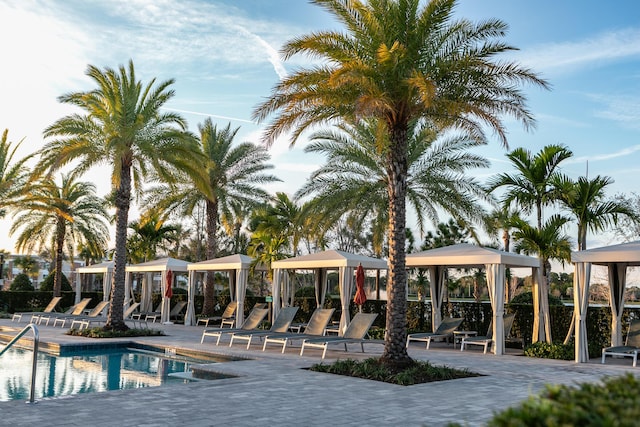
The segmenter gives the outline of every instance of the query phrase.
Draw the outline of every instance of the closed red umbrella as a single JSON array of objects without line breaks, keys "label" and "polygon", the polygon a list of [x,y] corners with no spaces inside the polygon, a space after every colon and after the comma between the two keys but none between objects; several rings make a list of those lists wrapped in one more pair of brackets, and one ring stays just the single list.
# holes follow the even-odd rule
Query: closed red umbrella
[{"label": "closed red umbrella", "polygon": [[364,274],[364,270],[361,264],[357,267],[356,274],[356,292],[354,298],[354,303],[359,306],[359,310],[362,311],[362,305],[366,302],[367,298],[364,289],[364,280],[365,278]]},{"label": "closed red umbrella", "polygon": [[166,275],[166,287],[164,295],[165,297],[170,298],[173,296],[172,289],[172,284],[173,274],[171,270],[167,270]]}]

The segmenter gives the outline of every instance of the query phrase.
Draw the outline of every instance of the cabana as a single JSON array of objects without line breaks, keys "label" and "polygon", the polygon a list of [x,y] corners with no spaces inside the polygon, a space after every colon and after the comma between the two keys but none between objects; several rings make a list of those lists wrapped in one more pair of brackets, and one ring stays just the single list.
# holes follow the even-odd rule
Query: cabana
[{"label": "cabana", "polygon": [[[187,267],[189,272],[188,300],[187,313],[185,317],[185,325],[196,325],[194,300],[195,294],[195,277],[197,272],[215,272],[213,271],[227,272],[229,277],[230,296],[232,301],[237,301],[238,305],[236,311],[236,325],[241,325],[244,321],[244,302],[250,266],[254,262],[254,258],[241,254],[238,254],[199,262],[191,264]],[[256,266],[257,269],[264,270],[262,266]]]},{"label": "cabana", "polygon": [[612,318],[611,346],[618,346],[623,345],[621,320],[624,306],[624,295],[626,284],[627,267],[640,266],[640,241],[574,252],[571,255],[571,260],[574,264],[574,304],[575,338],[575,361],[579,363],[587,362],[589,358],[586,327],[586,314],[588,306],[591,265],[602,265],[608,267],[608,273],[610,292],[610,302]]},{"label": "cabana", "polygon": [[384,270],[388,268],[387,261],[379,259],[336,250],[328,250],[321,252],[272,262],[273,276],[272,292],[273,300],[273,316],[276,318],[281,304],[283,306],[289,302],[290,290],[288,275],[283,270],[291,271],[300,270],[315,270],[316,301],[319,308],[323,305],[326,291],[326,270],[339,270],[339,286],[342,312],[340,322],[340,331],[346,330],[350,320],[349,306],[354,288],[354,273],[359,264],[366,270]]},{"label": "cabana", "polygon": [[[140,312],[150,312],[153,310],[151,297],[152,295],[153,273],[160,273],[161,279],[161,290],[163,297],[163,302],[161,312],[161,318],[163,323],[169,320],[170,304],[170,299],[166,294],[167,286],[172,286],[167,281],[167,272],[171,271],[173,281],[177,273],[187,273],[188,262],[173,258],[168,257],[142,263],[127,266],[125,270],[128,274],[128,277],[132,273],[144,273],[142,284],[141,301]],[[126,290],[130,289],[129,277],[126,279]]]},{"label": "cabana", "polygon": [[[114,267],[114,261],[109,261],[82,267],[76,269],[76,275],[85,274],[103,274],[103,301],[108,301],[110,293],[112,279],[112,275]],[[75,301],[77,304],[81,298],[81,281],[79,277],[77,281]]]},{"label": "cabana", "polygon": [[433,328],[435,329],[441,322],[441,309],[445,290],[444,275],[446,268],[485,268],[493,314],[492,320],[494,343],[494,351],[496,355],[504,354],[504,324],[503,319],[504,311],[505,277],[506,268],[532,268],[533,277],[537,277],[540,264],[539,259],[527,256],[469,244],[458,244],[406,255],[406,268],[429,268],[430,278]]}]

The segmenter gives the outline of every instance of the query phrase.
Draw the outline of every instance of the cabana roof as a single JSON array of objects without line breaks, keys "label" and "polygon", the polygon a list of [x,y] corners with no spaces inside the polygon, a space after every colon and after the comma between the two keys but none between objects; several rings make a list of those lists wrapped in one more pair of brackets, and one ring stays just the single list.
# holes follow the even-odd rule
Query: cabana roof
[{"label": "cabana roof", "polygon": [[[193,263],[188,265],[187,269],[190,271],[221,271],[236,270],[245,268],[249,268],[254,261],[254,258],[243,254],[237,254]],[[256,265],[256,269],[260,270],[264,270],[263,265]]]},{"label": "cabana roof", "polygon": [[115,261],[109,261],[82,267],[76,269],[76,273],[84,273],[88,274],[93,273],[103,273],[112,271],[114,267]]},{"label": "cabana roof", "polygon": [[424,251],[406,255],[406,267],[413,267],[438,266],[452,267],[463,266],[480,268],[488,264],[501,264],[513,268],[539,267],[539,262],[538,258],[503,251],[464,243]]},{"label": "cabana roof", "polygon": [[171,269],[174,272],[188,272],[187,268],[190,263],[186,261],[173,258],[163,258],[138,264],[130,265],[126,267],[126,272],[163,272]]},{"label": "cabana roof", "polygon": [[572,263],[581,262],[586,262],[597,265],[606,265],[612,263],[624,263],[630,266],[640,266],[640,240],[634,242],[626,243],[591,249],[580,251],[572,252],[571,259]]},{"label": "cabana roof", "polygon": [[271,269],[308,269],[323,268],[356,267],[360,264],[366,269],[387,269],[388,265],[386,260],[359,255],[337,250],[329,250],[320,252],[271,262]]}]

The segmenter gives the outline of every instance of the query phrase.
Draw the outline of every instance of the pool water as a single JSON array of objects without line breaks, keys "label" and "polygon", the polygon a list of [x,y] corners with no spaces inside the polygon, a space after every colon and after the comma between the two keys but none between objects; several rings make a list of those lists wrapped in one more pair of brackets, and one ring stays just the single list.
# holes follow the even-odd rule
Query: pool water
[{"label": "pool water", "polygon": [[[35,395],[36,400],[45,398],[67,396],[83,393],[151,387],[188,382],[191,363],[212,363],[212,360],[199,360],[156,352],[122,348],[113,350],[101,350],[99,354],[84,352],[69,355],[57,356],[42,352],[38,354]],[[28,400],[30,391],[32,362],[32,351],[13,347],[0,357],[0,401]]]}]

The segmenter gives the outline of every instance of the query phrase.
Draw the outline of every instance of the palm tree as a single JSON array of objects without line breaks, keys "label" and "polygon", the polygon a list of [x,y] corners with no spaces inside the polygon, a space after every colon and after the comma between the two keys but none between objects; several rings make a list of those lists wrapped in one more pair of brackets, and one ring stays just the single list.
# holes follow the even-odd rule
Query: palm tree
[{"label": "palm tree", "polygon": [[506,155],[516,169],[516,174],[503,173],[498,175],[489,181],[488,186],[490,192],[502,187],[506,187],[506,191],[502,199],[503,206],[509,206],[514,202],[527,213],[535,211],[538,229],[542,229],[543,215],[543,207],[558,200],[559,196],[555,183],[560,177],[559,164],[573,155],[567,147],[560,145],[547,145],[534,155],[530,151],[519,147]]},{"label": "palm tree", "polygon": [[559,190],[559,196],[562,206],[576,218],[578,229],[578,250],[587,250],[586,241],[587,231],[596,232],[603,231],[609,227],[617,224],[619,216],[624,216],[633,221],[639,221],[638,214],[627,205],[615,200],[605,200],[605,187],[614,182],[611,178],[607,177],[596,176],[595,178],[580,177],[575,182],[567,177],[561,177],[555,185]]},{"label": "palm tree", "polygon": [[514,218],[513,223],[514,229],[513,236],[517,243],[515,248],[517,252],[521,252],[528,255],[536,254],[540,260],[538,278],[533,278],[538,287],[538,291],[534,293],[534,321],[533,342],[541,341],[552,342],[548,304],[548,283],[546,271],[552,259],[564,262],[570,260],[571,252],[571,245],[569,237],[562,233],[562,228],[570,220],[559,215],[553,215],[539,228],[533,227],[527,222],[520,218]]},{"label": "palm tree", "polygon": [[389,221],[388,230],[390,268],[386,322],[387,331],[382,359],[387,364],[400,366],[412,362],[406,351],[406,286],[405,239],[406,215],[405,204],[408,167],[408,135],[411,122],[423,119],[440,129],[450,128],[461,129],[481,142],[485,140],[485,129],[491,129],[506,147],[507,142],[502,115],[511,115],[528,127],[535,123],[519,87],[524,82],[544,87],[548,85],[531,71],[509,61],[497,61],[496,56],[513,48],[499,40],[505,35],[507,24],[493,18],[475,25],[467,20],[452,20],[456,0],[432,0],[425,4],[419,0],[372,0],[368,1],[314,0],[314,4],[320,5],[347,28],[343,31],[323,31],[295,38],[281,49],[286,60],[299,53],[323,60],[318,66],[298,69],[276,85],[271,96],[254,110],[253,117],[259,122],[276,115],[266,129],[265,142],[270,145],[281,135],[291,131],[290,142],[295,143],[304,131],[313,126],[334,123],[342,118],[352,123],[359,118],[375,118],[379,120],[384,166],[388,176]]},{"label": "palm tree", "polygon": [[[296,197],[314,196],[313,202],[329,224],[333,224],[346,213],[371,219],[375,246],[381,248],[389,221],[389,188],[390,178],[384,166],[384,156],[379,150],[380,138],[376,121],[371,120],[353,125],[342,124],[338,126],[338,131],[318,131],[311,136],[312,143],[306,147],[304,151],[324,154],[328,159],[326,164],[312,174],[309,181],[297,192]],[[415,214],[420,234],[424,234],[427,218],[434,224],[438,224],[438,211],[447,213],[459,220],[471,221],[480,218],[483,208],[477,203],[478,199],[489,201],[487,193],[475,179],[464,174],[468,168],[488,167],[489,163],[484,158],[470,153],[470,149],[478,145],[476,141],[459,135],[436,139],[436,133],[426,125],[414,123],[409,129],[407,149],[408,174],[406,184],[407,199]]]},{"label": "palm tree", "polygon": [[17,152],[22,142],[22,140],[17,143],[8,142],[8,129],[5,129],[0,138],[0,218],[5,216],[7,207],[10,207],[23,194],[22,187],[25,183],[28,175],[28,171],[25,164],[31,156],[20,159],[15,158]]},{"label": "palm tree", "polygon": [[158,250],[162,250],[167,251],[170,244],[177,242],[178,227],[175,225],[167,224],[151,211],[143,215],[139,221],[134,221],[129,224],[129,228],[134,232],[128,238],[127,247],[129,251],[129,256],[132,263],[137,263],[144,262],[156,259]]},{"label": "palm tree", "polygon": [[[200,139],[199,152],[206,160],[202,166],[207,177],[204,190],[199,188],[199,182],[185,180],[177,185],[161,186],[154,189],[150,199],[160,211],[169,212],[176,210],[183,215],[190,215],[203,203],[206,211],[206,230],[207,238],[206,255],[207,259],[216,258],[219,249],[217,239],[221,217],[230,218],[236,205],[254,206],[269,199],[268,193],[257,185],[280,180],[278,178],[264,172],[274,167],[267,163],[270,157],[267,151],[262,147],[246,142],[234,146],[233,141],[239,129],[232,129],[230,124],[219,130],[210,119],[206,119],[203,124],[199,125]],[[203,315],[212,315],[215,307],[214,295],[215,291],[212,273],[208,274],[205,282],[203,311]]]},{"label": "palm tree", "polygon": [[50,177],[44,177],[30,185],[20,203],[14,210],[14,221],[10,231],[11,235],[20,230],[16,243],[16,249],[30,251],[47,247],[52,244],[55,252],[54,263],[54,296],[60,296],[62,283],[62,267],[65,245],[69,248],[68,255],[73,261],[73,250],[81,244],[94,249],[104,247],[109,235],[107,223],[108,214],[105,208],[103,199],[96,196],[96,187],[93,183],[76,181],[74,176],[62,174],[60,186]]},{"label": "palm tree", "polygon": [[91,64],[86,73],[98,87],[90,91],[69,93],[59,97],[59,101],[79,107],[85,114],[72,114],[60,119],[46,129],[43,136],[53,139],[42,150],[40,162],[36,172],[59,169],[73,161],[78,161],[77,173],[83,173],[97,165],[108,165],[113,168],[111,174],[112,196],[115,207],[115,238],[114,273],[108,317],[105,329],[127,330],[123,317],[128,216],[132,197],[132,189],[139,197],[144,179],[172,182],[185,172],[204,183],[203,168],[204,161],[197,149],[197,140],[187,129],[186,121],[178,114],[160,110],[173,97],[174,92],[170,87],[174,81],[169,79],[156,85],[154,79],[144,86],[136,78],[133,62],[129,61],[128,68],[120,66],[118,70],[107,68],[101,70]]},{"label": "palm tree", "polygon": [[503,245],[503,251],[510,252],[511,233],[512,223],[513,219],[518,217],[517,210],[508,206],[502,205],[487,214],[484,218],[484,225],[487,232],[491,235],[496,235],[501,229],[502,233],[501,237]]}]

